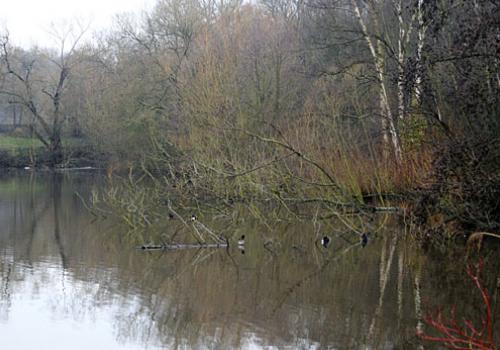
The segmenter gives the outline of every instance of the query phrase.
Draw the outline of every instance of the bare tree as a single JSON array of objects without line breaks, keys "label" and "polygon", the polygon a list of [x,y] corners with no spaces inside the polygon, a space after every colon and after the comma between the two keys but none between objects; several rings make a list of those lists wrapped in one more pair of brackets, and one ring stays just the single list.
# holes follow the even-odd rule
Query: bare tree
[{"label": "bare tree", "polygon": [[12,102],[23,106],[31,112],[32,118],[29,123],[29,127],[33,134],[40,140],[50,153],[50,165],[54,166],[60,163],[63,157],[63,152],[61,140],[62,129],[65,119],[62,107],[63,98],[67,82],[70,77],[72,69],[78,61],[76,53],[77,46],[86,30],[81,28],[76,33],[71,26],[62,33],[52,32],[59,45],[58,53],[46,52],[33,52],[27,55],[10,44],[8,32],[0,38],[0,56],[2,85],[0,89],[0,94],[9,96]]}]

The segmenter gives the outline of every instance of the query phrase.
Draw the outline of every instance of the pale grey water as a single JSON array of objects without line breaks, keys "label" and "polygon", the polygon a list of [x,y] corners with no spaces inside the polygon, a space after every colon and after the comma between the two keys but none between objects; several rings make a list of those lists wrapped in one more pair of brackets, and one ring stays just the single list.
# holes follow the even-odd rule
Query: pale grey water
[{"label": "pale grey water", "polygon": [[[416,335],[417,311],[456,307],[456,312],[478,317],[481,303],[464,273],[465,262],[452,256],[422,253],[410,240],[404,238],[404,230],[391,223],[363,248],[359,245],[351,246],[345,241],[356,242],[357,236],[347,234],[333,241],[331,247],[324,249],[314,243],[315,226],[307,222],[282,224],[272,235],[248,216],[234,232],[235,237],[244,232],[248,238],[244,255],[238,249],[198,250],[167,252],[145,252],[134,249],[137,242],[126,235],[126,230],[111,219],[96,218],[88,213],[79,197],[88,199],[92,190],[100,189],[105,183],[98,174],[7,173],[0,177],[0,349],[161,349],[165,348],[242,349],[416,349],[420,343]],[[495,284],[498,266],[491,264],[484,281],[491,290],[495,316],[499,314]],[[166,230],[177,230],[179,222],[166,223]],[[217,222],[204,218],[206,224],[217,230]],[[264,249],[264,239],[272,240],[273,244]],[[492,255],[487,261],[499,261]]]}]

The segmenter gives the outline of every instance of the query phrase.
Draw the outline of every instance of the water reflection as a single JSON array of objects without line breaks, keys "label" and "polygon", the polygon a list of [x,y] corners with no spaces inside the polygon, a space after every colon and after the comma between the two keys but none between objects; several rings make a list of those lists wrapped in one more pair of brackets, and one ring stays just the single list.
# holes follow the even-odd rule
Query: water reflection
[{"label": "water reflection", "polygon": [[[479,304],[459,302],[467,299],[466,291],[455,290],[463,282],[460,267],[445,269],[443,264],[429,264],[399,232],[380,234],[365,247],[333,237],[327,249],[315,244],[309,223],[304,222],[282,228],[287,241],[262,243],[259,232],[264,229],[249,219],[241,231],[245,233],[245,254],[236,246],[229,249],[147,252],[135,250],[120,227],[110,220],[95,220],[85,209],[79,197],[88,198],[92,188],[100,186],[99,177],[89,174],[47,174],[4,175],[0,180],[0,274],[0,335],[3,349],[23,349],[46,347],[53,349],[138,349],[171,348],[222,349],[267,347],[298,349],[413,349],[419,347],[416,330],[425,326],[420,319],[424,302],[438,297],[441,305],[455,305],[459,308],[473,310]],[[173,220],[167,230],[175,231],[177,223]]]}]

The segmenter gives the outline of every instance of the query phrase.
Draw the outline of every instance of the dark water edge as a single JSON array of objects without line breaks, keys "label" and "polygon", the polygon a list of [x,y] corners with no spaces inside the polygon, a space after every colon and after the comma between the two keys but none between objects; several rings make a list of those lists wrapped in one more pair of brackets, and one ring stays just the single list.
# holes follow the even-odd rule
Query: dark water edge
[{"label": "dark water edge", "polygon": [[[231,233],[235,236],[246,234],[245,252],[237,248],[146,252],[134,249],[136,243],[116,221],[93,217],[84,207],[81,198],[88,199],[105,184],[101,175],[90,173],[55,174],[51,173],[10,173],[0,175],[0,334],[1,349],[145,349],[168,348],[210,349],[257,348],[318,349],[432,349],[433,345],[421,341],[416,335],[418,326],[425,332],[433,333],[420,316],[441,308],[446,315],[453,309],[458,318],[465,317],[480,325],[483,303],[465,271],[467,263],[461,248],[423,252],[411,238],[410,232],[384,216],[386,223],[364,248],[357,243],[358,236],[346,233],[334,238],[327,250],[316,243],[316,237],[326,229],[307,222],[281,224],[272,234],[249,216]],[[497,282],[499,267],[498,253],[494,249],[484,254],[483,285],[490,291],[493,315],[500,319]],[[178,223],[166,223],[165,231],[176,231]],[[206,221],[207,225],[220,230],[217,221]],[[339,225],[336,231],[342,233],[344,229]]]},{"label": "dark water edge", "polygon": [[[34,148],[21,148],[9,150],[4,149],[0,150],[0,171],[7,172],[11,169],[22,169],[26,167],[35,168],[39,168],[50,167],[52,163],[52,156],[46,148],[42,147],[36,147]],[[102,153],[97,151],[88,145],[77,146],[74,145],[70,146],[65,146],[63,150],[63,159],[60,167],[72,168],[70,167],[100,167],[106,164],[109,157]]]}]

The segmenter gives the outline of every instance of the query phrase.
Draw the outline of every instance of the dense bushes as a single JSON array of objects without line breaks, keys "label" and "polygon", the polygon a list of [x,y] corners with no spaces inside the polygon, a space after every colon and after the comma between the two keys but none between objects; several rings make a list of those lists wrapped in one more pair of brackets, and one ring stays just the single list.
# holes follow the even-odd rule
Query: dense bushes
[{"label": "dense bushes", "polygon": [[495,232],[500,231],[500,139],[484,140],[466,140],[468,141],[456,142],[445,147],[436,161],[432,172],[429,176],[427,184],[416,191],[419,201],[415,209],[415,214],[421,224],[433,227],[435,232],[451,235],[464,232],[468,234],[478,231]]}]

